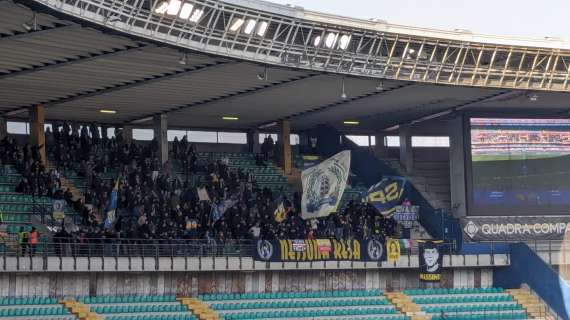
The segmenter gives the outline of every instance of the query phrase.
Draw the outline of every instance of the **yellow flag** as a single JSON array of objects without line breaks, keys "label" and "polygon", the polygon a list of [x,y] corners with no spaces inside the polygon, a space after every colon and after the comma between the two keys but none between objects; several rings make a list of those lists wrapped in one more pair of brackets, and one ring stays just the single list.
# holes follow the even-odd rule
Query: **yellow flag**
[{"label": "yellow flag", "polygon": [[276,209],[274,213],[274,218],[277,223],[281,223],[286,217],[286,210],[283,204],[283,202],[281,202],[279,206]]},{"label": "yellow flag", "polygon": [[400,243],[398,239],[388,239],[386,243],[388,261],[391,262],[397,262],[400,258],[401,253],[400,248]]}]

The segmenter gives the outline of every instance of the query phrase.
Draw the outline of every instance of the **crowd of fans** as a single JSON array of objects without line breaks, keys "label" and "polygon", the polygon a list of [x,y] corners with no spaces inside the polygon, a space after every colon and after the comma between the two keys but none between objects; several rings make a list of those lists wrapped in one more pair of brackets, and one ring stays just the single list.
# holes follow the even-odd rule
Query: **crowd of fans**
[{"label": "crowd of fans", "polygon": [[[186,137],[175,139],[171,146],[171,162],[161,165],[158,159],[158,143],[154,140],[146,144],[126,143],[118,130],[115,137],[107,137],[105,130],[101,134],[97,127],[72,128],[66,123],[46,132],[47,155],[51,165],[49,170],[41,164],[38,146],[20,145],[9,137],[0,143],[3,162],[14,164],[23,177],[16,191],[31,194],[64,199],[80,216],[74,228],[63,228],[55,237],[85,242],[89,239],[135,239],[158,240],[201,239],[210,243],[223,243],[244,239],[365,238],[383,238],[396,233],[396,223],[391,219],[386,219],[371,206],[351,201],[344,211],[319,219],[303,220],[300,213],[301,197],[299,193],[288,194],[286,189],[276,192],[258,185],[252,172],[229,166],[229,159],[206,159],[198,156],[195,146],[187,141]],[[64,173],[74,172],[85,180],[84,199],[74,197],[70,189],[61,190],[61,179]],[[287,213],[283,222],[276,222],[274,212],[281,202]],[[106,219],[107,212],[115,209],[109,205],[116,192],[116,219]],[[266,138],[264,154],[271,155],[273,142]]]}]

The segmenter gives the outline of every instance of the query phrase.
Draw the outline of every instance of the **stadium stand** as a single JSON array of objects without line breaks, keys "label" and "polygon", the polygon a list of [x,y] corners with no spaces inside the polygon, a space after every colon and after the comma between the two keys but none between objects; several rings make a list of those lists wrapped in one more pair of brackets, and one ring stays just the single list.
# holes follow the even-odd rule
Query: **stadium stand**
[{"label": "stadium stand", "polygon": [[10,297],[0,298],[0,318],[20,319],[57,320],[67,320],[76,319],[63,305],[59,304],[57,298],[37,297],[16,298]]},{"label": "stadium stand", "polygon": [[[376,289],[365,290],[255,293],[222,293],[198,295],[194,298],[178,298],[172,295],[158,295],[96,296],[58,301],[54,298],[39,297],[19,298],[0,298],[0,318],[9,317],[34,317],[34,319],[74,319],[74,314],[83,317],[89,315],[108,320],[180,320],[213,319],[239,320],[252,319],[338,319],[399,320],[419,319],[458,320],[479,320],[490,319],[513,320],[536,319],[543,317],[545,313],[534,312],[532,316],[524,309],[537,307],[524,307],[512,296],[521,294],[522,290],[507,290],[492,288],[418,289],[409,289],[399,293],[393,292],[386,293]],[[414,311],[405,308],[398,302],[406,297],[420,308]]]},{"label": "stadium stand", "polygon": [[421,310],[432,316],[432,318],[437,320],[450,319],[460,320],[465,319],[528,319],[525,309],[514,300],[512,296],[501,288],[478,288],[450,289],[442,288],[440,289],[422,289],[404,290],[405,294],[412,297],[412,301],[417,305],[421,306]]}]

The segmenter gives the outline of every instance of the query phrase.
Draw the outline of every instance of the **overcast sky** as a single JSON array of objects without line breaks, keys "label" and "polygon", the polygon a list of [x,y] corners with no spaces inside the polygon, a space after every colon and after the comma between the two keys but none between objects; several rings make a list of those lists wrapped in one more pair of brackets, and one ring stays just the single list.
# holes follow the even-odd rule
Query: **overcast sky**
[{"label": "overcast sky", "polygon": [[466,29],[475,33],[522,36],[537,38],[542,38],[546,36],[557,37],[570,41],[570,0],[419,0],[274,0],[269,0],[276,3],[300,5],[306,9],[326,12],[364,19],[373,18],[383,19],[390,23],[451,30],[456,29]]}]

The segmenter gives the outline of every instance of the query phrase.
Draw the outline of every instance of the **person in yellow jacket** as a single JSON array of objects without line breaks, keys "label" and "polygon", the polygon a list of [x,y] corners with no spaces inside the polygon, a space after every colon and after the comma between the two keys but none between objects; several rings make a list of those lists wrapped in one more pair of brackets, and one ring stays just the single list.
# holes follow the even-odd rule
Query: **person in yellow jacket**
[{"label": "person in yellow jacket", "polygon": [[23,255],[27,254],[29,246],[29,236],[28,232],[26,232],[24,227],[21,227],[19,232],[18,233],[18,242],[21,248],[21,254]]}]

